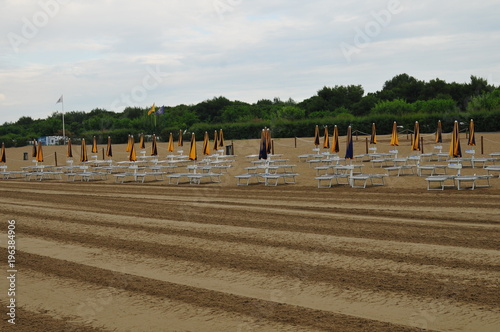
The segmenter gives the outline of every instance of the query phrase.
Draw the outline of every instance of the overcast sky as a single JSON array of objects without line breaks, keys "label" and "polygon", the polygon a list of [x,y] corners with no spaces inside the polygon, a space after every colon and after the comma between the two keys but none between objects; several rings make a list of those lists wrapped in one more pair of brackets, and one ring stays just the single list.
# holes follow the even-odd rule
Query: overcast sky
[{"label": "overcast sky", "polygon": [[[120,0],[0,0],[0,123],[16,121],[20,117],[44,118],[56,111],[89,111],[97,107],[119,112],[129,106],[194,104],[218,96],[253,103],[261,99],[291,98],[299,102],[314,95],[324,86],[347,85],[362,85],[366,93],[380,90],[385,82],[397,74],[406,73],[426,82],[437,77],[448,82],[467,83],[472,75],[485,78],[492,84],[500,86],[500,0],[461,1],[399,0],[344,1],[324,0],[148,0],[136,1]],[[55,104],[63,94],[65,104]]]}]

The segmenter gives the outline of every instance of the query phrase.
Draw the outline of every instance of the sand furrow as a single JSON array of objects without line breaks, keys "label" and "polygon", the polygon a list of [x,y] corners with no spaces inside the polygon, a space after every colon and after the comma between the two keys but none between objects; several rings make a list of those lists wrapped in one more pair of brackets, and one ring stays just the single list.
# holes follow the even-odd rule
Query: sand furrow
[{"label": "sand furrow", "polygon": [[[28,238],[26,251],[90,266],[102,268],[116,272],[115,277],[123,276],[123,280],[105,286],[124,286],[132,275],[192,287],[202,287],[208,290],[280,303],[371,319],[382,316],[384,321],[398,324],[419,326],[422,313],[427,312],[429,320],[428,329],[439,329],[450,324],[458,329],[467,326],[472,322],[485,331],[493,331],[492,327],[498,323],[498,312],[493,309],[487,310],[482,306],[467,304],[458,305],[445,299],[439,301],[431,298],[411,297],[396,293],[380,291],[366,291],[358,289],[343,289],[320,283],[313,282],[305,275],[272,278],[256,272],[245,273],[232,269],[224,269],[214,268],[202,263],[195,264],[184,262],[170,262],[162,259],[148,258],[137,261],[136,256],[104,250],[99,254],[97,249],[86,249],[75,245],[63,244]],[[450,285],[443,293],[456,292],[460,290]],[[121,275],[125,272],[126,276]]]}]

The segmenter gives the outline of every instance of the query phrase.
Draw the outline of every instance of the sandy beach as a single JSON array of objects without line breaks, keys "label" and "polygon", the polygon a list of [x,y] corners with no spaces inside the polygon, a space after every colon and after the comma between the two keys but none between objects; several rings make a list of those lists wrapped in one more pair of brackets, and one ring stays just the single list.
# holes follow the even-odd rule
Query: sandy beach
[{"label": "sandy beach", "polygon": [[[259,184],[238,187],[234,175],[243,174],[250,163],[246,156],[258,153],[258,140],[233,141],[228,137],[225,144],[234,144],[235,161],[218,183],[184,184],[174,185],[161,181],[115,183],[115,179],[71,182],[63,180],[26,181],[22,178],[0,180],[1,247],[7,248],[8,220],[15,220],[16,326],[9,323],[6,292],[9,288],[7,251],[2,249],[0,281],[2,316],[1,331],[381,331],[497,331],[500,324],[500,178],[491,178],[491,187],[461,190],[428,191],[425,178],[412,175],[386,177],[384,185],[357,189],[344,185],[318,190],[314,167],[298,159],[299,155],[311,153],[314,146],[312,137],[274,139],[275,151],[296,166],[297,183],[270,187]],[[476,133],[477,146],[469,147],[464,136],[461,140],[462,152],[474,148],[478,159],[500,151],[500,133]],[[30,147],[6,149],[8,171],[33,165]],[[44,146],[45,165],[66,165],[66,149],[61,146]],[[410,149],[410,140],[401,135],[398,157],[420,154]],[[113,145],[113,162],[127,160],[125,145]],[[366,164],[362,172],[386,174],[386,170],[361,159],[353,162]],[[366,136],[355,138],[354,155],[366,153]],[[378,136],[377,153],[392,150],[387,136]],[[433,135],[424,135],[424,152],[435,152]],[[483,168],[463,167],[462,175],[487,174]],[[160,160],[167,155],[167,143],[161,142],[158,147]],[[443,152],[449,151],[450,134],[444,134]],[[79,146],[73,145],[74,163],[79,163]],[[345,137],[340,137],[340,157],[345,153]],[[202,141],[197,141],[198,159],[202,158]],[[101,160],[104,146],[100,145],[98,156]],[[187,154],[189,144],[182,148]]]}]

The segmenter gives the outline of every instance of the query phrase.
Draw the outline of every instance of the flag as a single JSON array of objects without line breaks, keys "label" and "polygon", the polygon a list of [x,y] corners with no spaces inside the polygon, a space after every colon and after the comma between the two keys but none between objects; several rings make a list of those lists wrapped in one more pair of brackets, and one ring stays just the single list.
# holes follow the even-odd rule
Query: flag
[{"label": "flag", "polygon": [[63,95],[61,95],[61,96],[56,103],[57,104],[58,103],[62,103],[63,101]]},{"label": "flag", "polygon": [[160,115],[164,114],[164,106],[162,106],[156,111],[156,115]]},{"label": "flag", "polygon": [[148,113],[148,115],[150,115],[154,113],[155,113],[155,108],[156,110],[154,102],[151,108]]}]

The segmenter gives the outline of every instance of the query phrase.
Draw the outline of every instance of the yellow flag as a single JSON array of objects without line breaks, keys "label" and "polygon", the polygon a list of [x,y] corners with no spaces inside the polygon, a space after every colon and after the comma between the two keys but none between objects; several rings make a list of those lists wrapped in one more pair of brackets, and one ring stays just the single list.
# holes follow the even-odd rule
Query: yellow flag
[{"label": "yellow flag", "polygon": [[151,108],[148,113],[148,115],[150,115],[154,113],[155,113],[155,105],[154,102]]}]

